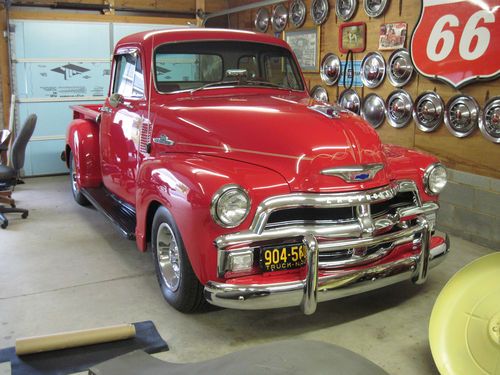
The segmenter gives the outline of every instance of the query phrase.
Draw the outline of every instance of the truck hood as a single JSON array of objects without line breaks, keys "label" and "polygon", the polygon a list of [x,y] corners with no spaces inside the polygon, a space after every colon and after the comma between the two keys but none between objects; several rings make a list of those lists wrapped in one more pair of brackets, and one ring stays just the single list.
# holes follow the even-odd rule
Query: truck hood
[{"label": "truck hood", "polygon": [[387,184],[389,180],[388,172],[386,168],[377,173],[372,180],[360,182],[346,182],[340,177],[321,174],[324,169],[378,163],[385,164],[384,152],[378,135],[367,123],[358,116],[346,111],[341,111],[338,118],[332,118],[309,107],[318,103],[307,97],[286,93],[271,95],[259,92],[254,95],[235,95],[225,94],[183,97],[166,104],[157,105],[153,138],[165,135],[175,142],[174,146],[153,145],[162,149],[160,152],[191,152],[233,159],[269,168],[282,175],[289,184],[291,191],[303,191],[326,192],[366,189]]}]

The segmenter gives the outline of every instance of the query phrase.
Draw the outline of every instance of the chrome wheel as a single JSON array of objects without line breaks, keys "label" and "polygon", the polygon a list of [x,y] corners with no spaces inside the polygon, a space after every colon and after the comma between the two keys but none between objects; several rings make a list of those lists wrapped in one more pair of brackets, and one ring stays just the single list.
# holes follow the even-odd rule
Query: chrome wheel
[{"label": "chrome wheel", "polygon": [[71,183],[72,189],[74,193],[78,192],[77,178],[76,167],[76,163],[74,158],[72,158],[72,162],[71,177]]},{"label": "chrome wheel", "polygon": [[178,289],[180,281],[180,270],[181,262],[179,254],[179,247],[174,234],[170,226],[166,223],[161,223],[158,229],[156,241],[156,247],[158,264],[161,276],[166,285],[171,291],[175,291]]}]

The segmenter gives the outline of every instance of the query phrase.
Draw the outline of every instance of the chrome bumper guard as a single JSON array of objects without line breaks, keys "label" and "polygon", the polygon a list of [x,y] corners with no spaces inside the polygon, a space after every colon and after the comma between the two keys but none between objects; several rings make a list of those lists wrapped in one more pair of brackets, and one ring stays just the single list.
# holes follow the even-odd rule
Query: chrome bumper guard
[{"label": "chrome bumper guard", "polygon": [[315,312],[317,303],[357,294],[407,280],[411,280],[416,284],[423,284],[427,277],[427,271],[441,262],[450,249],[448,235],[444,244],[430,248],[431,234],[429,224],[426,219],[421,218],[416,226],[412,227],[409,231],[414,235],[421,234],[421,245],[419,254],[402,258],[394,261],[358,270],[337,270],[326,276],[318,277],[319,246],[315,236],[311,234],[305,234],[303,241],[307,249],[307,273],[305,279],[299,281],[282,283],[241,285],[213,282],[209,281],[205,287],[205,296],[210,303],[221,307],[248,310],[278,308],[283,307],[300,306],[304,314],[310,315]]},{"label": "chrome bumper guard", "polygon": [[[351,193],[321,194],[298,193],[271,197],[263,201],[259,206],[249,230],[220,236],[214,241],[218,254],[218,276],[224,279],[232,254],[249,253],[271,242],[287,239],[302,239],[306,249],[305,278],[297,281],[262,284],[240,284],[209,281],[205,287],[205,297],[210,303],[222,307],[240,309],[262,309],[299,306],[305,314],[315,313],[317,303],[360,293],[406,280],[421,284],[426,281],[428,269],[440,263],[449,250],[449,240],[431,249],[430,245],[438,204],[431,202],[421,202],[415,182],[403,180],[381,188]],[[295,207],[356,207],[357,220],[333,225],[291,225],[279,228],[266,228],[267,221],[274,210]],[[415,192],[414,205],[397,209],[395,214],[371,217],[371,204],[391,199],[401,192]],[[380,246],[374,253],[368,253],[354,251],[348,259],[319,261],[320,254],[371,246]],[[413,244],[414,251],[384,260],[398,245]]]}]

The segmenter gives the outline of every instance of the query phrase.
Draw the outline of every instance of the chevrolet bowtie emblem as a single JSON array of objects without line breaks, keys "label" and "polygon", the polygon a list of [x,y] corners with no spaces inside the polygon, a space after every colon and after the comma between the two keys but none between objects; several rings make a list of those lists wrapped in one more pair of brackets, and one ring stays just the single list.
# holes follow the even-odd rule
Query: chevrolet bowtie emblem
[{"label": "chevrolet bowtie emblem", "polygon": [[373,164],[368,164],[349,166],[333,168],[323,169],[320,173],[324,175],[340,177],[347,182],[361,182],[368,181],[374,178],[379,171],[383,169],[383,164],[375,163]]}]

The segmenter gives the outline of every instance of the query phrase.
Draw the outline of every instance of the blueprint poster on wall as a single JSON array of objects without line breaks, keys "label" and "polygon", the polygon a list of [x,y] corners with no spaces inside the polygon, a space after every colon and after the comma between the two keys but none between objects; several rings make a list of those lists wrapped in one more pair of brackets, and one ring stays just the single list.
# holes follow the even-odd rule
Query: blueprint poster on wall
[{"label": "blueprint poster on wall", "polygon": [[16,71],[18,75],[18,82],[22,82],[25,84],[19,86],[19,97],[51,98],[88,97],[102,97],[107,95],[110,75],[110,63],[96,62],[58,62],[54,63],[19,63]]},{"label": "blueprint poster on wall", "polygon": [[[345,83],[348,87],[349,86],[354,73],[353,85],[351,86],[356,87],[362,87],[363,85],[361,79],[360,73],[361,67],[361,60],[355,60],[353,65],[354,69],[354,71],[352,71],[350,62],[347,65],[347,75],[345,79]],[[341,63],[341,71],[342,73],[339,80],[338,84],[340,85],[344,85],[344,72],[346,64],[344,60]]]}]

